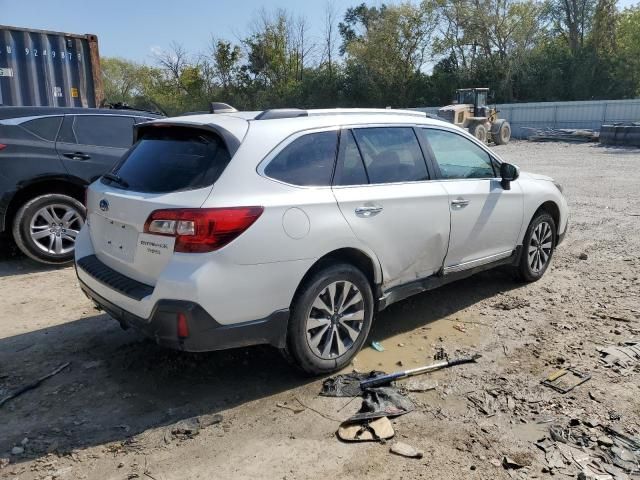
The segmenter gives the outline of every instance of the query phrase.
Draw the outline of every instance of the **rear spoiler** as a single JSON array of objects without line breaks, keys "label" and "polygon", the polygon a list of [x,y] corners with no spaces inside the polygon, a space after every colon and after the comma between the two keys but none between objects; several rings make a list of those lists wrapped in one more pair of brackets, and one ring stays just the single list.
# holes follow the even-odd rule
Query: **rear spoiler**
[{"label": "rear spoiler", "polygon": [[182,121],[176,122],[168,122],[165,120],[159,122],[151,120],[153,121],[141,123],[134,125],[133,138],[133,143],[137,142],[142,132],[152,128],[175,127],[185,127],[209,131],[218,135],[224,142],[228,150],[231,158],[233,157],[240,146],[240,140],[226,129],[219,125],[209,124],[194,123]]}]

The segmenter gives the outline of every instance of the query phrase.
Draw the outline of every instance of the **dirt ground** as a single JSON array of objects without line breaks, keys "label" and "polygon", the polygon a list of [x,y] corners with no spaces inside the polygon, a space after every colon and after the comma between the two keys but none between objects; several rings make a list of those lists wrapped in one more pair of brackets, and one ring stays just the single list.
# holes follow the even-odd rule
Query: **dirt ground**
[{"label": "dirt ground", "polygon": [[[430,363],[437,348],[444,348],[452,357],[461,352],[483,354],[478,362],[435,372],[420,379],[438,382],[435,390],[409,393],[417,409],[392,421],[397,436],[388,442],[342,443],[335,434],[340,422],[359,409],[360,401],[318,396],[322,379],[304,378],[291,369],[277,352],[266,346],[196,355],[167,351],[120,327],[92,306],[78,288],[73,268],[46,268],[30,263],[5,242],[0,260],[0,397],[70,361],[68,368],[0,407],[0,478],[43,479],[142,479],[275,478],[279,479],[330,478],[482,479],[527,478],[574,478],[580,470],[568,460],[551,466],[553,453],[533,443],[549,435],[550,425],[576,425],[591,443],[583,451],[593,452],[607,425],[633,436],[640,432],[640,368],[605,368],[597,349],[640,337],[640,150],[606,148],[596,145],[514,143],[495,149],[502,157],[529,171],[550,175],[563,184],[571,209],[569,233],[543,280],[533,284],[516,283],[508,270],[490,271],[393,305],[379,316],[369,337],[385,346],[384,353],[367,348],[357,356],[353,366],[361,371],[380,369],[388,371]],[[592,379],[564,395],[540,385],[542,377],[568,364],[592,374]],[[390,454],[392,442],[403,441],[425,452],[420,460]],[[515,464],[509,469],[501,464],[505,455]]]}]

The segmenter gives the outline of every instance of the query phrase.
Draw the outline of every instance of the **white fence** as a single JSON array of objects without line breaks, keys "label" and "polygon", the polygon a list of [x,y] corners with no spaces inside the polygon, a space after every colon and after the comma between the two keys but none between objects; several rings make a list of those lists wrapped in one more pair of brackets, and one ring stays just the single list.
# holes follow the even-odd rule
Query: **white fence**
[{"label": "white fence", "polygon": [[[531,132],[526,128],[579,128],[599,130],[602,124],[607,124],[619,122],[640,122],[640,99],[632,99],[630,100],[576,101],[570,102],[543,102],[512,104],[498,104],[499,117],[507,119],[511,124],[513,138],[526,138]],[[438,107],[416,108],[427,113],[437,114]]]}]

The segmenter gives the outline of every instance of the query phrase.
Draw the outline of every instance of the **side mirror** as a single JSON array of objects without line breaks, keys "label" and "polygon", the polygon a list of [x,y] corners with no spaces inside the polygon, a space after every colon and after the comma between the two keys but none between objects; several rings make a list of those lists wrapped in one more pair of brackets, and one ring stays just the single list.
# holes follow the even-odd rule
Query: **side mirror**
[{"label": "side mirror", "polygon": [[501,185],[504,190],[510,190],[510,182],[517,180],[519,176],[520,171],[518,167],[514,165],[507,163],[501,163],[500,167]]}]

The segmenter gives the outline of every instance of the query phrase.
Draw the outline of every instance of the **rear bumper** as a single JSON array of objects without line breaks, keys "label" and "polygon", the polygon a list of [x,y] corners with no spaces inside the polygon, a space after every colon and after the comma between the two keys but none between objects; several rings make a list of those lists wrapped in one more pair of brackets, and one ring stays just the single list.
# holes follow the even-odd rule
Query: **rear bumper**
[{"label": "rear bumper", "polygon": [[[149,318],[145,319],[126,311],[99,295],[80,280],[81,289],[95,304],[119,322],[123,328],[132,327],[162,346],[184,351],[195,352],[212,351],[261,344],[268,344],[282,349],[285,345],[289,313],[288,309],[274,312],[266,318],[253,321],[227,325],[220,324],[195,302],[175,300],[159,300],[155,305]],[[180,312],[186,316],[190,335],[186,338],[179,338],[177,334],[177,317]]]}]

